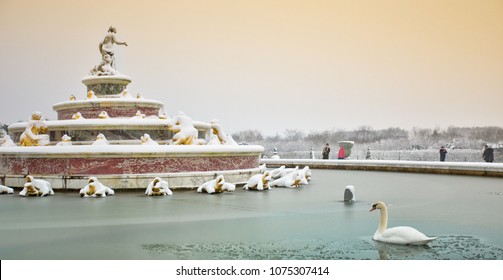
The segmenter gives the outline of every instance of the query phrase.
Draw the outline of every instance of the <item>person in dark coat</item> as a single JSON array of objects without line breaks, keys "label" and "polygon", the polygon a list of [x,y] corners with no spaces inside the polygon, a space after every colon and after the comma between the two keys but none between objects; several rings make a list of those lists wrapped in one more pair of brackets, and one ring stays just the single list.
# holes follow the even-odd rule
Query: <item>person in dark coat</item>
[{"label": "person in dark coat", "polygon": [[446,156],[447,152],[446,148],[444,147],[446,146],[441,146],[441,147],[439,151],[440,155],[440,160],[441,162],[445,161]]},{"label": "person in dark coat", "polygon": [[371,156],[370,147],[367,148],[366,156],[366,160],[370,160],[371,158]]},{"label": "person in dark coat", "polygon": [[494,149],[487,145],[485,145],[485,148],[482,157],[486,162],[493,162],[494,160]]},{"label": "person in dark coat", "polygon": [[326,143],[325,147],[323,149],[322,154],[322,158],[325,159],[329,159],[330,149],[330,147],[329,143]]}]

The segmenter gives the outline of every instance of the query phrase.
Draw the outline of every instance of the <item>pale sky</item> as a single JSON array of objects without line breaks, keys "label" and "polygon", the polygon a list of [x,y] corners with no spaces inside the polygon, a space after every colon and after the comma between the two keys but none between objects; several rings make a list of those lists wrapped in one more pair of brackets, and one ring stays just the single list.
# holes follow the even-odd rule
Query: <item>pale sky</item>
[{"label": "pale sky", "polygon": [[83,100],[87,90],[80,80],[101,60],[97,45],[104,37],[110,25],[117,27],[117,39],[128,42],[128,47],[116,46],[116,59],[119,72],[133,78],[128,91],[133,94],[140,92],[147,98],[164,102],[166,113],[172,116],[181,110],[195,120],[208,122],[217,118],[228,133],[257,128],[266,135],[281,133],[286,129],[299,129],[305,132],[332,129],[353,129],[365,124],[377,129],[392,127],[409,129],[413,127],[484,126],[503,126],[503,0],[326,0],[250,0],[126,1],[0,0],[0,122],[9,123],[28,119],[32,111],[41,111],[47,119],[57,119],[51,105],[66,100],[72,94]]}]

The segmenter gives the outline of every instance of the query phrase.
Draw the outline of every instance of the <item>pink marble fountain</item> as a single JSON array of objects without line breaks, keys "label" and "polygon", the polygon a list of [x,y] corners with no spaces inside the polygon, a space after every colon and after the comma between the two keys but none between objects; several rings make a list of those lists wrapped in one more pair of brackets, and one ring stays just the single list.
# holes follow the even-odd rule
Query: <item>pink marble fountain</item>
[{"label": "pink marble fountain", "polygon": [[30,121],[17,123],[8,126],[9,134],[15,145],[1,145],[0,150],[0,184],[15,187],[23,187],[26,174],[49,181],[55,189],[79,189],[86,184],[88,178],[92,176],[97,177],[102,182],[117,189],[144,189],[155,176],[169,181],[170,188],[194,188],[222,173],[228,181],[234,183],[245,183],[250,176],[259,172],[258,166],[263,147],[251,145],[239,146],[222,129],[221,125],[213,121],[209,123],[196,121],[180,112],[171,117],[164,114],[164,103],[145,98],[140,94],[132,95],[126,90],[131,78],[119,73],[115,68],[114,45],[127,45],[115,38],[115,28],[111,27],[104,40],[100,44],[102,60],[82,81],[87,88],[87,93],[80,99],[72,95],[69,100],[55,104],[52,109],[57,112],[58,120],[46,121],[39,112],[33,112]]}]

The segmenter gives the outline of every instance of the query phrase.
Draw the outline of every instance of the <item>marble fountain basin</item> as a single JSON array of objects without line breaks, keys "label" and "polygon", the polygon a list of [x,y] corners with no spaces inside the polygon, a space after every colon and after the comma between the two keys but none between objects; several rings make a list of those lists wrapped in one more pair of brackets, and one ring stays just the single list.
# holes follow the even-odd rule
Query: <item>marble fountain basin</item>
[{"label": "marble fountain basin", "polygon": [[71,146],[15,147],[0,147],[0,184],[15,187],[22,187],[24,183],[24,176],[29,174],[41,179],[49,181],[55,189],[81,189],[90,176],[95,176],[106,185],[112,186],[116,189],[142,189],[155,177],[162,177],[168,180],[171,188],[195,188],[209,179],[213,179],[217,174],[223,174],[228,182],[238,183],[245,182],[250,176],[259,172],[258,168],[260,156],[263,151],[263,146],[249,145],[245,146],[207,145],[193,145],[189,146],[169,145],[150,146],[146,145],[107,145],[103,146],[87,145],[75,145]]}]

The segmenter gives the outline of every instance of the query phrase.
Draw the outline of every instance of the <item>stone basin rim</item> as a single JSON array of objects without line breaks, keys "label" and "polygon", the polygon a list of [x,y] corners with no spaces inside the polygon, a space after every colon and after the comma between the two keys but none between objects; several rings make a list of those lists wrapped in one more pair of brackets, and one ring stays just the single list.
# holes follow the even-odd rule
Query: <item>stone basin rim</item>
[{"label": "stone basin rim", "polygon": [[237,146],[217,145],[188,145],[186,146],[180,145],[94,145],[75,145],[71,146],[63,146],[15,147],[0,147],[0,156],[7,156],[22,157],[28,155],[40,156],[55,155],[62,156],[66,155],[70,156],[103,155],[109,156],[114,155],[130,155],[134,154],[143,155],[161,156],[167,154],[180,154],[195,155],[206,154],[227,155],[229,156],[243,154],[258,154],[264,152],[264,147],[257,145],[241,145]]}]

